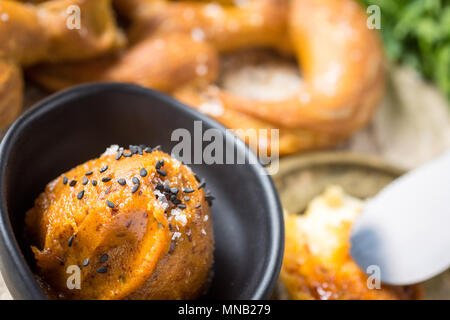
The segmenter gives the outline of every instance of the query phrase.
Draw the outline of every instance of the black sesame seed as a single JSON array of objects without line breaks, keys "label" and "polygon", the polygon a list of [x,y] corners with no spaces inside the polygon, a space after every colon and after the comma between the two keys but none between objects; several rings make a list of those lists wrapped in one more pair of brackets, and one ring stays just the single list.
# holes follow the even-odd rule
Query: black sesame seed
[{"label": "black sesame seed", "polygon": [[69,186],[74,187],[76,185],[77,181],[75,180],[71,180],[69,184]]},{"label": "black sesame seed", "polygon": [[194,174],[194,176],[199,183],[201,182],[201,179],[197,176],[199,175]]},{"label": "black sesame seed", "polygon": [[212,202],[215,198],[215,197],[209,194],[208,193],[205,197],[205,199],[208,203],[211,207],[212,206]]},{"label": "black sesame seed", "polygon": [[159,145],[155,147],[151,150],[154,151],[161,150],[161,146]]},{"label": "black sesame seed", "polygon": [[146,169],[144,168],[143,167],[140,171],[140,175],[143,177],[147,176],[147,172],[148,173]]},{"label": "black sesame seed", "polygon": [[165,177],[167,175],[166,171],[158,169],[157,172],[158,173],[162,176]]},{"label": "black sesame seed", "polygon": [[99,172],[101,173],[105,172],[108,168],[108,165],[106,165],[100,169]]},{"label": "black sesame seed", "polygon": [[156,164],[155,162],[155,167],[156,169],[160,169],[162,166],[161,162],[159,161],[161,160],[157,160]]},{"label": "black sesame seed", "polygon": [[172,241],[169,248],[168,254],[172,254],[173,252],[176,248],[176,242],[174,242]]},{"label": "black sesame seed", "polygon": [[108,269],[106,267],[102,266],[100,267],[95,271],[98,273],[102,274],[106,273]]},{"label": "black sesame seed", "polygon": [[108,254],[104,253],[106,254],[104,254],[101,256],[99,261],[101,262],[99,263],[105,263],[108,259],[109,258]]},{"label": "black sesame seed", "polygon": [[105,194],[109,194],[110,191],[112,186],[110,186],[106,189]]},{"label": "black sesame seed", "polygon": [[68,178],[65,176],[64,176],[62,181],[65,186],[68,182]]},{"label": "black sesame seed", "polygon": [[162,184],[158,183],[155,188],[158,190],[162,191],[163,189],[164,191],[164,186]]},{"label": "black sesame seed", "polygon": [[196,204],[195,208],[197,209],[201,207],[201,204],[199,203],[197,204]]},{"label": "black sesame seed", "polygon": [[120,178],[119,180],[118,178],[118,183],[123,186],[126,185],[126,180],[122,178]]},{"label": "black sesame seed", "polygon": [[143,155],[143,148],[145,148],[145,146],[141,145],[139,146],[138,147],[138,151],[139,155]]},{"label": "black sesame seed", "polygon": [[171,194],[170,197],[170,201],[172,201],[172,202],[176,200],[177,198],[175,194]]},{"label": "black sesame seed", "polygon": [[186,209],[186,205],[182,204],[180,204],[179,203],[178,208],[182,209]]},{"label": "black sesame seed", "polygon": [[206,186],[206,182],[203,181],[203,183],[202,181],[197,189],[200,190],[200,189],[205,187]]},{"label": "black sesame seed", "polygon": [[109,177],[103,177],[102,180],[102,182],[108,182],[112,179]]},{"label": "black sesame seed", "polygon": [[176,199],[171,202],[175,205],[181,204],[181,200],[177,199]]},{"label": "black sesame seed", "polygon": [[191,188],[184,188],[183,191],[185,193],[190,194],[188,193],[193,193],[195,190]]},{"label": "black sesame seed", "polygon": [[152,151],[152,148],[150,147],[146,147],[144,150],[144,152],[149,153],[153,152]]},{"label": "black sesame seed", "polygon": [[131,145],[130,144],[129,149],[132,154],[137,154],[138,152],[138,147],[133,145]]},{"label": "black sesame seed", "polygon": [[77,195],[78,200],[81,200],[83,198],[84,194],[84,190],[80,191]]},{"label": "black sesame seed", "polygon": [[175,188],[171,188],[170,191],[171,193],[176,195],[176,193],[177,195],[179,191],[178,188],[174,187]]},{"label": "black sesame seed", "polygon": [[68,240],[68,247],[71,247],[73,243],[74,238],[73,234]]},{"label": "black sesame seed", "polygon": [[85,267],[89,265],[89,258],[87,258],[83,261],[82,266],[84,266]]},{"label": "black sesame seed", "polygon": [[87,178],[85,177],[83,177],[82,182],[83,185],[85,185],[89,182]]},{"label": "black sesame seed", "polygon": [[109,200],[106,200],[106,205],[107,203],[108,207],[113,208],[115,208],[115,204]]},{"label": "black sesame seed", "polygon": [[89,171],[84,174],[87,176],[89,176],[93,174],[93,171]]},{"label": "black sesame seed", "polygon": [[173,231],[173,227],[170,223],[169,226],[169,231]]},{"label": "black sesame seed", "polygon": [[121,156],[122,158],[123,153],[122,149],[121,151],[120,149],[117,154],[115,159],[118,160],[120,160]]},{"label": "black sesame seed", "polygon": [[123,156],[126,157],[130,157],[134,154],[130,153],[123,153]]},{"label": "black sesame seed", "polygon": [[167,184],[165,184],[164,187],[164,192],[169,193],[170,193],[170,186]]},{"label": "black sesame seed", "polygon": [[135,177],[133,177],[132,180],[133,183],[139,185],[140,183],[140,182],[139,178]]},{"label": "black sesame seed", "polygon": [[92,180],[91,182],[93,186],[96,186],[97,184],[97,180]]},{"label": "black sesame seed", "polygon": [[132,188],[132,191],[130,191],[134,194],[137,190],[138,192],[139,186],[139,184],[135,184]]}]

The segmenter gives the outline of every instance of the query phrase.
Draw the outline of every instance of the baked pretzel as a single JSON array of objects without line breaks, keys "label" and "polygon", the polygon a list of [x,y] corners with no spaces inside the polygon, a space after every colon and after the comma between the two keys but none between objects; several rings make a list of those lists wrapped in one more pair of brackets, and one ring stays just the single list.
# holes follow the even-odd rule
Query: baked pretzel
[{"label": "baked pretzel", "polygon": [[[191,37],[185,34],[178,34],[174,33],[162,36],[157,36],[145,39],[125,51],[117,52],[104,57],[80,63],[81,62],[39,66],[33,68],[30,73],[31,77],[50,90],[55,91],[86,82],[105,81],[129,82],[171,93],[171,91],[194,80],[208,82],[212,81],[217,77],[218,69],[218,57],[213,48],[207,43],[193,41]],[[198,67],[204,68],[205,72],[199,74]]]},{"label": "baked pretzel", "polygon": [[[125,42],[125,37],[117,27],[109,0],[90,1],[86,0],[55,0],[36,5],[31,5],[13,1],[3,0],[0,5],[0,127],[9,124],[17,115],[20,111],[23,97],[20,66],[28,66],[40,62],[49,62],[70,61],[91,58],[122,46]],[[68,11],[71,5],[76,5],[80,10],[80,29],[69,29],[67,25]]]},{"label": "baked pretzel", "polygon": [[[238,25],[238,29],[246,29],[251,42],[246,44],[243,37],[234,31],[218,27],[218,21],[208,8],[211,4],[156,1],[121,0],[115,2],[121,13],[133,21],[128,34],[132,44],[129,49],[94,61],[68,64],[45,65],[33,69],[30,73],[31,77],[50,90],[57,90],[88,81],[123,81],[136,83],[171,93],[175,90],[188,84],[204,84],[213,82],[218,76],[218,54],[216,44],[223,43],[221,49],[228,50],[256,46],[263,47],[280,40],[277,36],[283,32],[284,16],[279,13],[285,10],[274,5],[278,0],[266,0],[245,10],[232,7],[222,9],[224,16],[225,21],[244,22]],[[266,15],[264,21],[282,21],[275,23],[271,22],[257,27],[246,22],[253,14]],[[198,27],[205,24],[208,35]],[[268,35],[257,38],[258,34]],[[201,34],[195,36],[196,31]]]},{"label": "baked pretzel", "polygon": [[[223,112],[211,115],[230,128],[279,129],[279,146],[270,146],[270,139],[260,139],[259,147],[278,147],[280,154],[285,154],[334,145],[344,140],[367,123],[382,94],[384,86],[384,69],[382,48],[376,33],[366,27],[366,14],[354,0],[255,0],[241,6],[222,4],[183,2],[173,2],[161,0],[116,0],[115,4],[121,14],[130,19],[131,23],[128,33],[130,41],[137,44],[117,60],[121,70],[125,72],[130,64],[132,70],[142,62],[126,58],[143,41],[157,37],[165,37],[168,43],[172,34],[183,34],[191,38],[192,42],[204,43],[205,48],[194,54],[209,58],[209,65],[196,61],[196,68],[192,67],[191,45],[186,45],[182,50],[188,58],[179,60],[170,60],[159,57],[155,64],[164,64],[169,71],[178,64],[177,75],[183,74],[183,69],[195,70],[197,74],[190,74],[182,81],[172,80],[175,86],[161,85],[154,80],[155,73],[145,66],[139,74],[128,73],[126,77],[117,72],[115,77],[109,75],[116,67],[113,63],[100,73],[90,75],[88,80],[119,80],[147,85],[156,89],[168,91],[181,101],[201,110],[205,104],[214,103],[219,104]],[[254,47],[267,47],[296,56],[302,70],[303,80],[296,94],[282,101],[263,101],[235,95],[212,84],[217,75],[215,54]],[[40,67],[32,71],[31,76],[46,87],[55,90],[83,82],[84,75],[92,73],[92,63],[70,65],[53,65]],[[152,51],[141,47],[142,52],[153,60]],[[142,81],[146,73],[148,81]]]},{"label": "baked pretzel", "polygon": [[190,105],[198,106],[210,100],[220,101],[226,111],[220,116],[216,120],[228,122],[230,117],[238,117],[240,113],[280,129],[280,154],[288,153],[333,145],[343,140],[367,123],[382,94],[384,86],[384,70],[382,49],[377,35],[366,27],[366,17],[362,9],[352,0],[329,1],[293,0],[289,11],[288,20],[291,45],[302,68],[303,81],[297,93],[286,100],[269,102],[242,97],[213,86],[202,88],[185,88],[175,93],[176,97]]}]

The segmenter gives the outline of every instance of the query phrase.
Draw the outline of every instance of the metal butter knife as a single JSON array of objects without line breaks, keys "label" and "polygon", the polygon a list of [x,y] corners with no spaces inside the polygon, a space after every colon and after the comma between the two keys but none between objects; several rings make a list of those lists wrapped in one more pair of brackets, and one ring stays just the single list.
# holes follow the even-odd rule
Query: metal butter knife
[{"label": "metal butter knife", "polygon": [[450,151],[442,156],[412,171],[396,180],[385,188],[376,196],[368,201],[362,213],[353,226],[351,237],[351,254],[356,263],[364,270],[373,270],[373,266],[378,266],[382,282],[395,285],[404,285],[417,283],[428,279],[444,271],[450,267]]}]

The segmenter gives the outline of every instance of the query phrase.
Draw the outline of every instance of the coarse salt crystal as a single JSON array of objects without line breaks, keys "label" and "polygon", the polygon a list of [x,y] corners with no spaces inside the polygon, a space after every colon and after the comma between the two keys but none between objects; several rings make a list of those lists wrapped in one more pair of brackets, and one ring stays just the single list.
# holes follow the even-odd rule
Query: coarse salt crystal
[{"label": "coarse salt crystal", "polygon": [[107,156],[116,154],[119,150],[119,145],[113,144],[115,145],[112,145],[106,149],[104,153],[103,152],[102,156]]},{"label": "coarse salt crystal", "polygon": [[9,15],[6,13],[2,13],[0,16],[1,21],[6,22],[9,20]]},{"label": "coarse salt crystal", "polygon": [[181,224],[183,226],[185,226],[187,224],[187,220],[186,215],[182,214],[175,216],[175,220]]},{"label": "coarse salt crystal", "polygon": [[172,235],[172,240],[176,240],[176,239],[181,237],[181,233],[179,232],[174,232],[173,237]]},{"label": "coarse salt crystal", "polygon": [[207,17],[214,18],[219,18],[223,13],[221,6],[216,3],[211,3],[207,5],[206,5],[204,9],[204,13]]},{"label": "coarse salt crystal", "polygon": [[168,208],[169,204],[165,196],[158,190],[153,191],[154,195],[158,197],[157,203],[161,206],[163,210],[166,210]]},{"label": "coarse salt crystal", "polygon": [[205,38],[205,32],[200,28],[193,28],[191,32],[191,36],[193,40],[199,42],[204,40]]}]

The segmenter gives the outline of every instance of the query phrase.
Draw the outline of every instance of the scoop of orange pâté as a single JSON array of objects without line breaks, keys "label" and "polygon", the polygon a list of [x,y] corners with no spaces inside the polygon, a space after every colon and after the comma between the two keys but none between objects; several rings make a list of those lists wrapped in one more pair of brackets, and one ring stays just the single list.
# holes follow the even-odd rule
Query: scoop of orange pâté
[{"label": "scoop of orange p\u00e2t\u00e9", "polygon": [[[58,177],[47,185],[44,192],[36,199],[34,207],[26,213],[27,233],[32,245],[32,250],[37,261],[38,273],[59,299],[192,299],[198,297],[205,289],[209,280],[214,248],[213,231],[210,213],[211,195],[205,191],[204,185],[188,167],[157,148],[133,146],[125,150],[114,145],[100,157],[82,164]],[[79,282],[75,277],[79,270]]]}]

